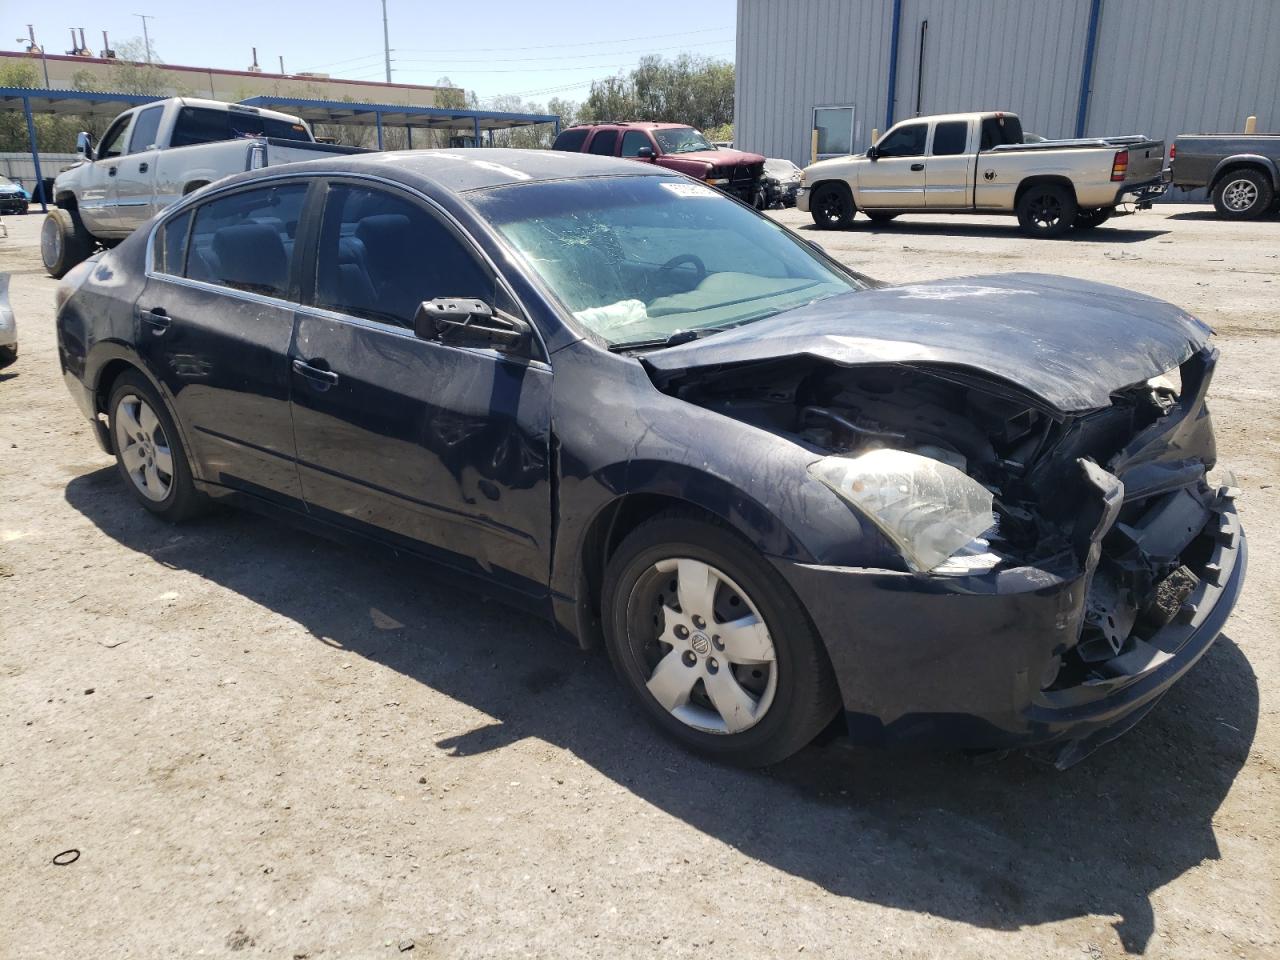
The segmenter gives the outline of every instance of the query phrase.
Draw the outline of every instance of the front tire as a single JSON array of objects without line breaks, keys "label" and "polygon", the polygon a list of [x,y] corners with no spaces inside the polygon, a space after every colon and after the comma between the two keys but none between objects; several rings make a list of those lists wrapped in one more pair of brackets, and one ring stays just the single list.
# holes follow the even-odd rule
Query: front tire
[{"label": "front tire", "polygon": [[65,209],[56,208],[49,211],[41,228],[40,246],[42,262],[48,274],[56,279],[60,279],[73,267],[88,258],[93,251],[94,241],[77,216]]},{"label": "front tire", "polygon": [[833,718],[841,703],[825,648],[790,588],[752,546],[726,527],[692,512],[677,511],[661,515],[637,528],[622,542],[607,568],[603,592],[606,644],[615,669],[659,729],[688,748],[714,759],[744,766],[763,766],[781,761],[809,743]]},{"label": "front tire", "polygon": [[1226,173],[1214,187],[1213,200],[1216,211],[1221,218],[1231,220],[1249,220],[1258,218],[1270,209],[1275,198],[1275,193],[1269,178],[1261,172],[1253,169],[1239,169]]},{"label": "front tire", "polygon": [[1077,205],[1073,192],[1058,183],[1032,184],[1025,190],[1017,202],[1016,212],[1022,231],[1028,235],[1043,238],[1052,238],[1061,236],[1071,229],[1076,219]]},{"label": "front tire", "polygon": [[108,404],[110,433],[120,474],[138,502],[149,511],[171,522],[179,522],[198,514],[204,508],[204,499],[195,488],[186,455],[178,432],[166,407],[150,384],[138,373],[127,373],[120,376],[113,386]]},{"label": "front tire", "polygon": [[852,224],[857,209],[850,190],[846,184],[838,182],[821,184],[815,188],[810,200],[810,213],[815,225],[821,229],[846,229]]}]

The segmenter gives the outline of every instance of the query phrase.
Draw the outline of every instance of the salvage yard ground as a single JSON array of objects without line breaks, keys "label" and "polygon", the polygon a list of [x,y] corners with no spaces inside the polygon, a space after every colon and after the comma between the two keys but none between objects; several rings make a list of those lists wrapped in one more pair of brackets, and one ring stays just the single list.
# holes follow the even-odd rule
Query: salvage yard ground
[{"label": "salvage yard ground", "polygon": [[[430,569],[337,545],[246,515],[222,511],[178,529],[157,521],[132,502],[62,386],[53,334],[53,283],[39,266],[37,216],[7,219],[0,270],[10,272],[22,352],[0,386],[0,957],[556,957],[1084,957],[1273,958],[1280,954],[1280,415],[1280,221],[1224,224],[1202,207],[1163,206],[1069,241],[1028,241],[1008,218],[907,217],[889,227],[819,233],[795,210],[775,215],[867,274],[894,282],[990,271],[1057,272],[1130,287],[1174,301],[1215,326],[1222,358],[1211,400],[1222,459],[1237,472],[1252,564],[1242,600],[1218,645],[1135,731],[1063,774],[1020,756],[982,764],[957,755],[893,756],[828,743],[764,773],[704,764],[659,739],[610,673],[605,658],[564,647],[542,624],[442,582]],[[80,858],[66,867],[50,861],[70,847]]]}]

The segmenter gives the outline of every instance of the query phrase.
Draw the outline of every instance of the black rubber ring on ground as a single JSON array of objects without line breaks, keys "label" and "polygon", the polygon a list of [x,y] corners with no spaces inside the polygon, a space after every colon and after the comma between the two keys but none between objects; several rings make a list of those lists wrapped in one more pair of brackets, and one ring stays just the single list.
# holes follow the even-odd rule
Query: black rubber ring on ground
[{"label": "black rubber ring on ground", "polygon": [[69,865],[77,861],[80,856],[80,851],[75,848],[63,851],[53,857],[52,862],[56,865]]}]

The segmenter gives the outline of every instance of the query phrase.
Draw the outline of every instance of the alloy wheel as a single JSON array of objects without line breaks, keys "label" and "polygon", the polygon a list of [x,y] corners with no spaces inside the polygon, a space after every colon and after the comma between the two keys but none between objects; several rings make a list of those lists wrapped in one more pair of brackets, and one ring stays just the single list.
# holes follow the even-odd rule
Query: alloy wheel
[{"label": "alloy wheel", "polygon": [[1053,228],[1062,220],[1063,214],[1062,202],[1055,194],[1045,193],[1037,196],[1032,205],[1031,219],[1037,227],[1047,230]]},{"label": "alloy wheel", "polygon": [[633,598],[653,611],[651,635],[631,638],[648,673],[647,690],[665,710],[691,728],[713,734],[737,734],[761,721],[772,705],[777,687],[777,658],[767,625],[750,597],[724,573],[708,563],[688,558],[672,558],[657,562],[637,581]]},{"label": "alloy wheel", "polygon": [[41,227],[40,241],[42,260],[45,265],[57,264],[62,256],[63,235],[56,221],[51,217],[46,219]]},{"label": "alloy wheel", "polygon": [[1258,188],[1250,179],[1241,178],[1232,181],[1223,189],[1222,196],[1223,205],[1236,212],[1244,212],[1249,210],[1258,202]]},{"label": "alloy wheel", "polygon": [[167,498],[174,484],[173,458],[168,439],[158,417],[147,401],[135,394],[124,394],[116,407],[113,421],[116,448],[125,469],[138,491],[149,500],[160,502]]}]

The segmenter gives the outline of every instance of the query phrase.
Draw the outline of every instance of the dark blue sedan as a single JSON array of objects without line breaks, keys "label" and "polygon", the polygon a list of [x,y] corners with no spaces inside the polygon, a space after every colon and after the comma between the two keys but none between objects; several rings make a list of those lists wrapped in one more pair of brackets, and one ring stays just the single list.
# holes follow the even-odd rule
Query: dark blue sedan
[{"label": "dark blue sedan", "polygon": [[176,522],[215,499],[290,518],[329,533],[363,535],[478,577],[585,647],[605,645],[624,683],[662,729],[691,748],[734,763],[767,764],[788,756],[838,719],[860,743],[920,742],[984,749],[1042,745],[1066,765],[1134,724],[1216,639],[1245,576],[1245,545],[1229,482],[1218,475],[1206,396],[1216,360],[1209,329],[1174,306],[1124,290],[1048,276],[993,276],[887,287],[850,271],[795,234],[699,182],[648,165],[575,153],[466,150],[339,157],[245,173],[180,201],[115,248],[70,273],[59,292],[58,337],[65,381],[140,506]]}]

